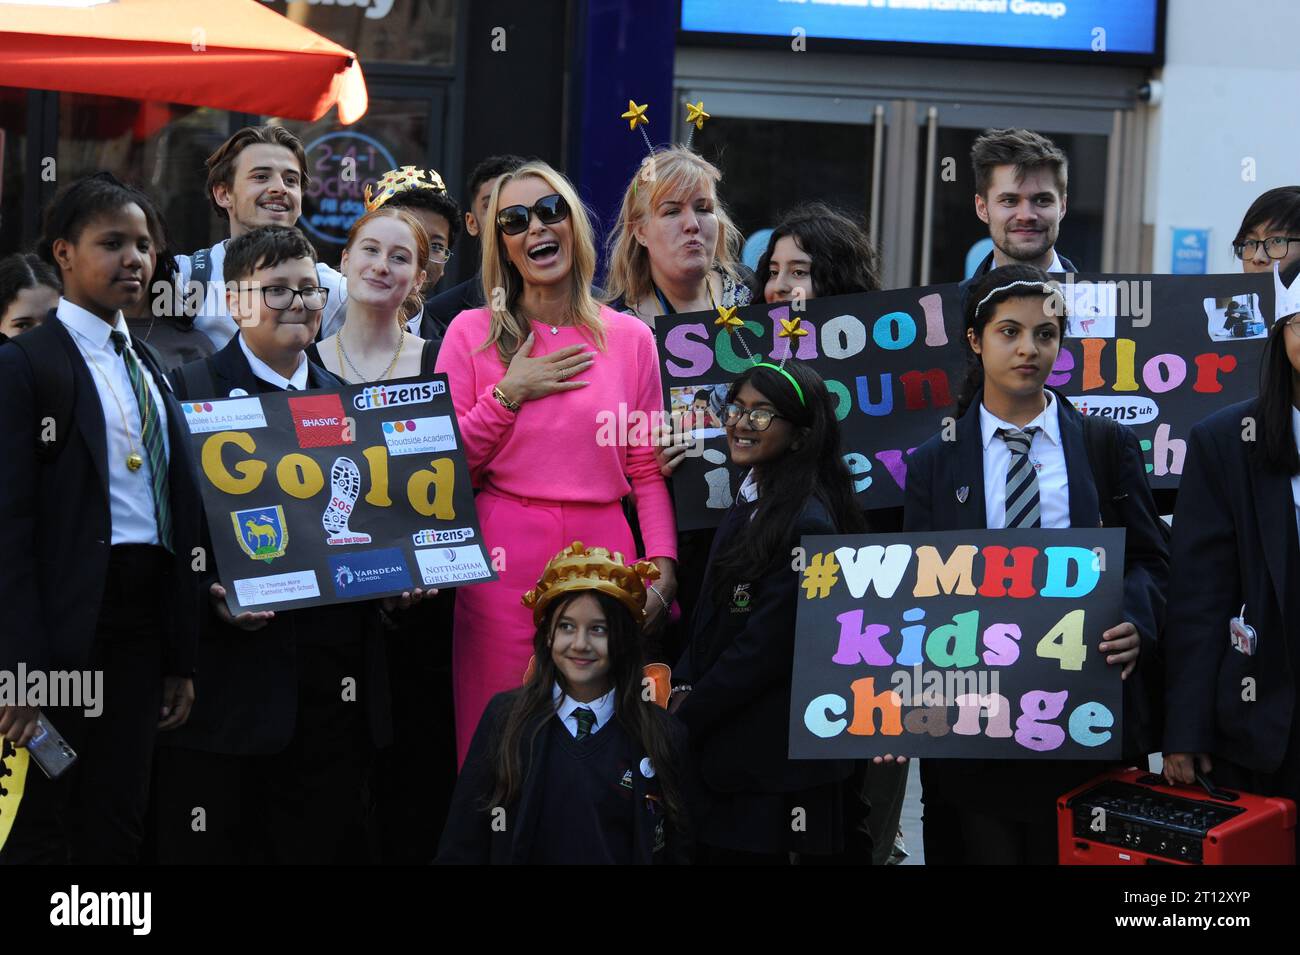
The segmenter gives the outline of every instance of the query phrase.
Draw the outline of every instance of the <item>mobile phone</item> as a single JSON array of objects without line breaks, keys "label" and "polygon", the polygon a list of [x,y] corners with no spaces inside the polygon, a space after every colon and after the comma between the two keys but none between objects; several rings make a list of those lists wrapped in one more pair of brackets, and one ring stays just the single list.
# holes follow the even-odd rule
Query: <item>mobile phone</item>
[{"label": "mobile phone", "polygon": [[67,771],[78,757],[75,751],[46,720],[43,715],[37,717],[37,733],[27,745],[29,757],[44,773],[51,780],[57,779]]}]

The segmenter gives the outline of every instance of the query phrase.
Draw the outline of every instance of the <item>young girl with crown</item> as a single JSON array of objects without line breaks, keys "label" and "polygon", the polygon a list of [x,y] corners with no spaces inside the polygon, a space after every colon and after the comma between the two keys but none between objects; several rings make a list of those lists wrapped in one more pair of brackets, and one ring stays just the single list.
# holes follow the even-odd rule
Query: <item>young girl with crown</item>
[{"label": "young girl with crown", "polygon": [[523,687],[495,695],[474,733],[442,837],[437,862],[468,864],[659,864],[689,862],[690,844],[686,822],[686,745],[684,728],[655,701],[666,702],[667,680],[657,682],[643,667],[641,643],[647,592],[643,580],[656,580],[659,570],[650,561],[626,565],[621,554],[575,542],[550,560],[536,586],[522,597],[535,622],[534,657]]}]

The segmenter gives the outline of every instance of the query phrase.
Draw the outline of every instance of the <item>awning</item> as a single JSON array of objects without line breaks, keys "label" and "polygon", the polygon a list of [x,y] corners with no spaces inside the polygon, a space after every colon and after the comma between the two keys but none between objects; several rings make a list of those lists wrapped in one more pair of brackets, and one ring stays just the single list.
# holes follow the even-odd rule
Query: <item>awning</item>
[{"label": "awning", "polygon": [[289,20],[255,0],[0,0],[0,86],[84,93],[176,103],[303,120],[316,120],[337,104],[340,123],[349,124],[364,116],[369,100],[360,65],[352,52]]}]

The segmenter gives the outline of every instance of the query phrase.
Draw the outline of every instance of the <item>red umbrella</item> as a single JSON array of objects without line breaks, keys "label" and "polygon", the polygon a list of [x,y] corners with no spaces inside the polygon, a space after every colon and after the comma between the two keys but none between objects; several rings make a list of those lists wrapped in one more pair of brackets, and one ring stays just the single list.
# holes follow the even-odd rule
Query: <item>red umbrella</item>
[{"label": "red umbrella", "polygon": [[313,121],[337,104],[340,123],[349,124],[364,116],[369,100],[360,65],[352,52],[271,10],[256,0],[0,0],[0,85],[84,93],[184,104]]}]

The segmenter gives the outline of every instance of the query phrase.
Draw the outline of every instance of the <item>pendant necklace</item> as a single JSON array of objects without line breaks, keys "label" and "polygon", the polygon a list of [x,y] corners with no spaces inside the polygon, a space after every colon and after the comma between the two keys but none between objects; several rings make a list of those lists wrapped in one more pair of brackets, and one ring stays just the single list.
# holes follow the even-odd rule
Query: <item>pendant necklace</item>
[{"label": "pendant necklace", "polygon": [[[125,460],[126,465],[129,471],[136,472],[142,468],[144,461],[142,456],[136,448],[126,417],[124,407],[111,381],[100,366],[93,354],[87,351],[87,356],[109,389],[117,406],[129,447],[129,452]],[[143,434],[149,423],[148,406],[146,404],[144,420],[141,429],[141,439],[143,443]]]}]

